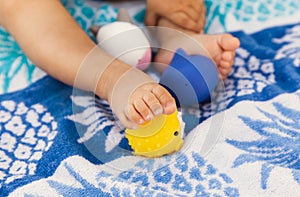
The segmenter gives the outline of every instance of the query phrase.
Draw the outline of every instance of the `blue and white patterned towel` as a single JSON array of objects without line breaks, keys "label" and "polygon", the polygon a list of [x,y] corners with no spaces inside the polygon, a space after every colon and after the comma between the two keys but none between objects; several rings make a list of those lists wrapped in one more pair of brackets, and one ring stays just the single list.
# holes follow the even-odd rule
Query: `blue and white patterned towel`
[{"label": "blue and white patterned towel", "polygon": [[[198,108],[183,109],[183,118],[188,128],[183,149],[175,154],[157,159],[149,159],[133,156],[123,133],[114,122],[112,114],[106,102],[86,92],[76,91],[41,72],[27,59],[13,39],[4,29],[0,29],[0,81],[2,95],[0,95],[0,196],[190,196],[298,196],[300,191],[300,46],[300,2],[290,0],[284,1],[275,0],[259,1],[225,0],[221,1],[207,1],[207,31],[211,33],[230,31],[241,40],[241,46],[236,52],[236,58],[232,74],[224,82],[224,91],[217,89],[218,94],[215,102],[202,105]],[[63,1],[68,10],[86,31],[91,24],[101,24],[114,21],[117,9],[109,5],[103,4],[97,8],[84,1],[75,0],[71,2]],[[132,9],[132,14],[137,21],[142,22],[144,10],[139,4],[138,9]]]}]

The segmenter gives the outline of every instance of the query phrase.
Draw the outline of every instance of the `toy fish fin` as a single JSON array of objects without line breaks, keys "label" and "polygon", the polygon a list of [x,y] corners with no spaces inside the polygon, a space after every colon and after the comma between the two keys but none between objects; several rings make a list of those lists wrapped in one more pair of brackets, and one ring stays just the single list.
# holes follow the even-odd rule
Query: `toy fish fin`
[{"label": "toy fish fin", "polygon": [[125,8],[120,8],[118,12],[117,19],[117,21],[119,21],[131,23],[133,24],[133,22],[128,12]]}]

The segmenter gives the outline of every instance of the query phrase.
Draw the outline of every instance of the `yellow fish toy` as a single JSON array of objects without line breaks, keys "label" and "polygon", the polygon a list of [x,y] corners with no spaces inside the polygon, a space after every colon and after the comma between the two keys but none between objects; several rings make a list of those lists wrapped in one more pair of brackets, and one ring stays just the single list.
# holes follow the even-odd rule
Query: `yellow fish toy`
[{"label": "yellow fish toy", "polygon": [[154,118],[153,120],[145,123],[141,125],[135,130],[127,129],[125,130],[126,136],[129,142],[129,144],[133,150],[135,155],[137,155],[151,158],[164,156],[180,150],[183,144],[184,123],[181,118],[181,113],[177,111],[172,114],[168,115],[163,114]]}]

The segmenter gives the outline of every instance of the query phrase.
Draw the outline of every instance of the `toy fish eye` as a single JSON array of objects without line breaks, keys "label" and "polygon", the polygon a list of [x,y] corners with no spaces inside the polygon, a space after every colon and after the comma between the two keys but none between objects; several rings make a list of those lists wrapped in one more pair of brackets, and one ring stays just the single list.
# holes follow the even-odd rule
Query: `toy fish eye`
[{"label": "toy fish eye", "polygon": [[178,130],[177,132],[176,130],[174,133],[174,136],[178,136],[179,134]]}]

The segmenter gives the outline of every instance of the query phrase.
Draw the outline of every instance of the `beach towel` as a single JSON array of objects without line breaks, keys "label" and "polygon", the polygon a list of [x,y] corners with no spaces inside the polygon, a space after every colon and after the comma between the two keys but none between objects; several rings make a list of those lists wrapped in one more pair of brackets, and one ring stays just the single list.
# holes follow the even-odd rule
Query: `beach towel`
[{"label": "beach towel", "polygon": [[[300,20],[300,2],[290,0],[284,1],[275,0],[261,1],[225,0],[221,1],[206,1],[207,11],[207,24],[205,29],[208,34],[229,32],[240,39],[242,45],[237,49],[233,71],[223,83],[223,88],[216,87],[214,101],[202,104],[198,107],[181,108],[186,127],[183,147],[179,152],[159,158],[152,159],[134,156],[126,138],[123,129],[118,126],[107,102],[88,92],[77,90],[54,79],[40,70],[31,63],[14,40],[4,28],[0,28],[0,83],[1,87],[0,104],[0,196],[215,196],[298,196],[300,191]],[[114,22],[119,5],[75,0],[62,2],[80,25],[92,37],[88,29],[92,25]],[[129,9],[135,23],[141,24],[145,14],[144,4],[138,4]]]}]

